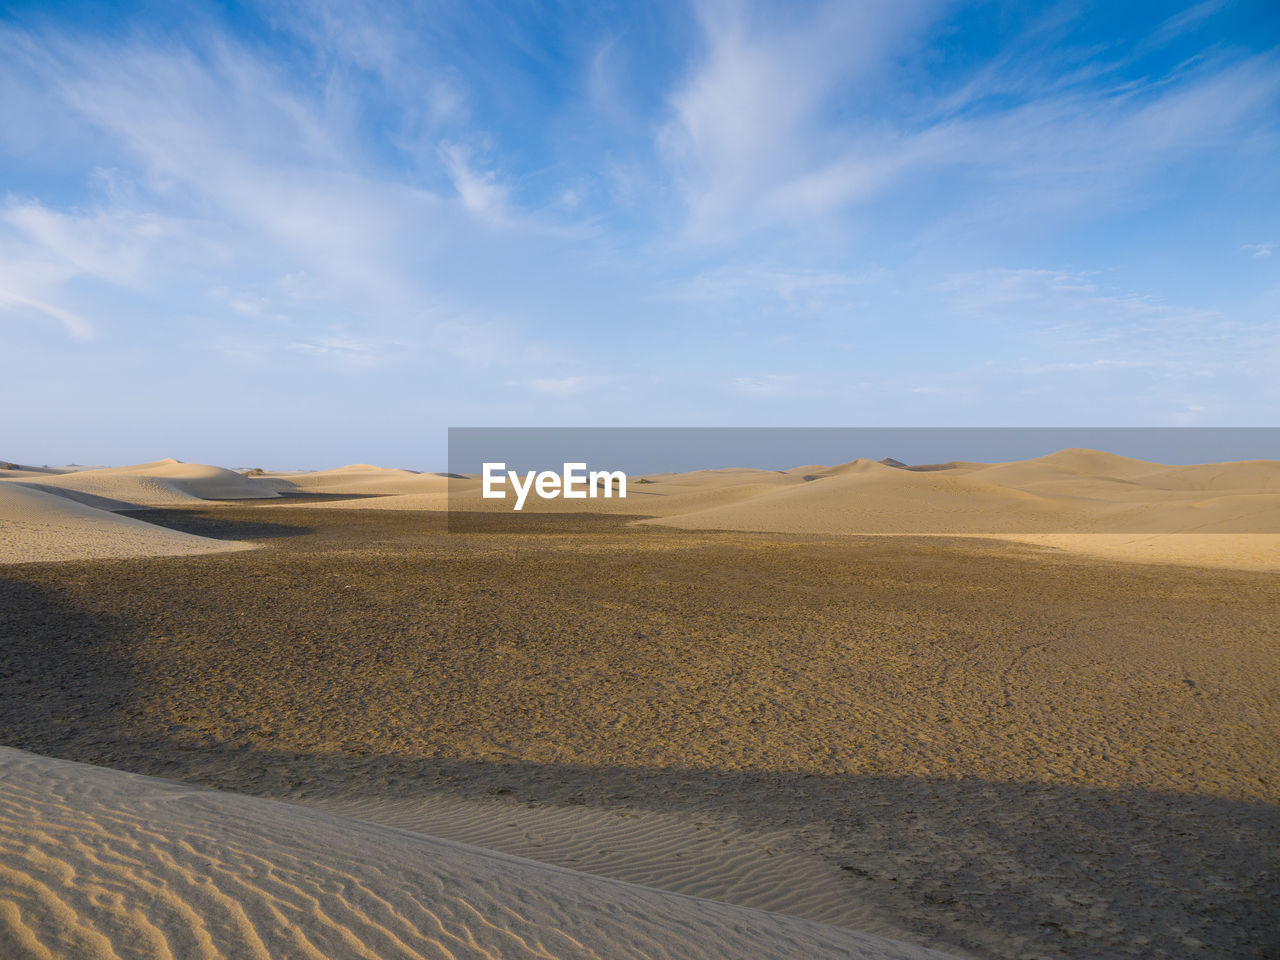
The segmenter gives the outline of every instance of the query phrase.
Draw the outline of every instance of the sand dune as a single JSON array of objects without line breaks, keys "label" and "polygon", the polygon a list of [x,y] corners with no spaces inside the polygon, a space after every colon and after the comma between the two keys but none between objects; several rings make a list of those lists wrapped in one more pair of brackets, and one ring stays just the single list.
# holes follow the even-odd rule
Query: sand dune
[{"label": "sand dune", "polygon": [[92,498],[90,505],[102,506],[104,501],[111,501],[131,507],[192,505],[201,501],[272,498],[280,495],[263,482],[218,467],[167,459],[133,466],[93,469],[39,477],[40,488],[76,499]]},{"label": "sand dune", "polygon": [[120,516],[19,482],[0,482],[0,564],[97,558],[184,555],[251,549],[254,545],[250,543],[217,540],[166,529],[134,518]]},{"label": "sand dune", "polygon": [[1233,491],[1215,496],[1202,492],[1166,491],[1124,485],[1113,494],[1100,478],[1087,477],[1064,488],[1062,480],[1026,481],[1017,485],[990,483],[986,471],[914,473],[881,466],[876,470],[860,469],[820,478],[803,486],[775,489],[743,501],[669,515],[663,520],[676,526],[797,533],[904,534],[947,535],[1049,533],[1280,533],[1280,492]]},{"label": "sand dune", "polygon": [[1083,448],[1067,448],[1050,454],[1024,461],[1012,461],[1044,469],[1054,469],[1083,476],[1131,478],[1142,475],[1153,469],[1160,469],[1163,465],[1098,450]]},{"label": "sand dune", "polygon": [[[652,518],[646,521],[693,529],[815,534],[993,536],[1115,559],[1207,564],[1255,569],[1280,568],[1280,461],[1265,460],[1172,467],[1093,450],[1070,449],[1028,460],[994,464],[960,461],[915,468],[890,460],[858,459],[832,466],[808,465],[787,470],[725,469],[631,477],[627,498],[527,500],[524,513],[592,512]],[[190,505],[209,500],[274,497],[286,492],[349,495],[352,499],[316,504],[330,509],[511,511],[508,501],[481,498],[478,477],[459,478],[358,464],[330,470],[245,476],[218,468],[166,460],[142,465],[0,479],[0,483],[22,483],[105,510]]]},{"label": "sand dune", "polygon": [[1167,490],[1193,490],[1197,491],[1226,490],[1280,491],[1280,472],[1276,468],[1276,461],[1246,461],[1231,463],[1209,464],[1164,468],[1142,475],[1139,479],[1144,486]]},{"label": "sand dune", "polygon": [[1102,559],[1144,563],[1168,563],[1249,571],[1280,571],[1280,535],[1243,533],[1121,534],[1069,534],[1024,534],[1002,535],[994,539],[1029,544]]},{"label": "sand dune", "polygon": [[745,500],[726,495],[698,509],[684,510],[675,498],[651,521],[685,528],[823,534],[902,534],[992,536],[1106,558],[1148,562],[1173,562],[1255,569],[1280,569],[1280,460],[1171,467],[1091,450],[1066,450],[1040,458],[1000,464],[953,463],[920,472],[862,459],[827,469],[805,468],[809,481],[802,486],[779,486]]},{"label": "sand dune", "polygon": [[[627,498],[600,497],[579,501],[529,499],[523,509],[532,513],[586,512],[652,516],[666,516],[687,513],[706,507],[751,499],[778,487],[799,485],[805,482],[800,475],[787,472],[744,469],[726,469],[675,474],[667,473],[631,477]],[[322,505],[334,509],[418,510],[446,510],[453,503],[455,508],[485,512],[509,512],[511,503],[482,497],[479,476],[450,477],[430,473],[431,484],[423,483],[420,491],[367,499],[335,502]],[[349,486],[341,492],[362,492]]]},{"label": "sand dune", "polygon": [[458,844],[281,803],[220,792],[0,748],[0,870],[5,896],[0,902],[0,952],[7,957],[131,958],[308,957],[324,960],[408,957],[472,958],[785,957],[923,960],[940,954],[866,934],[620,883]]},{"label": "sand dune", "polygon": [[1067,506],[1055,500],[1012,488],[988,484],[950,473],[913,473],[869,461],[856,461],[803,484],[775,488],[745,501],[727,502],[665,517],[664,522],[685,527],[803,533],[964,533],[1009,530],[1061,529],[1071,516]]},{"label": "sand dune", "polygon": [[70,472],[67,468],[36,467],[29,465],[15,464],[11,461],[2,461],[10,466],[0,468],[0,479],[39,479],[47,476]]},{"label": "sand dune", "polygon": [[[1038,458],[996,464],[958,461],[915,468],[890,460],[859,459],[831,466],[809,465],[784,471],[732,469],[631,477],[627,499],[541,500],[530,497],[523,510],[529,513],[591,512],[644,516],[651,522],[686,528],[779,533],[999,537],[1113,559],[1206,564],[1254,569],[1280,568],[1280,461],[1266,460],[1173,467],[1093,450],[1068,449]],[[482,512],[509,512],[510,502],[481,499],[477,477],[450,482],[448,493],[391,496],[330,505],[340,509],[451,509]]]},{"label": "sand dune", "polygon": [[447,477],[432,473],[419,473],[409,470],[377,467],[369,464],[354,464],[335,469],[307,472],[270,472],[263,475],[262,481],[283,492],[394,496],[445,493],[447,488]]}]

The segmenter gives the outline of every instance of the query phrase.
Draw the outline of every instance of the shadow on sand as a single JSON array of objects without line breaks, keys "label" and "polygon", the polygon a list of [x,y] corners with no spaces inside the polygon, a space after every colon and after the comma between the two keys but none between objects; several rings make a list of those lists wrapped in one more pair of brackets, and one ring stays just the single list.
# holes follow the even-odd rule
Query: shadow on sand
[{"label": "shadow on sand", "polygon": [[156,508],[140,510],[121,511],[122,515],[132,517],[154,525],[185,533],[223,540],[261,540],[305,536],[315,531],[308,526],[254,519],[234,518],[220,515],[216,509],[203,508],[197,509]]},{"label": "shadow on sand", "polygon": [[[286,800],[359,793],[406,797],[440,794],[678,812],[740,819],[746,825],[789,829],[801,845],[842,867],[866,899],[930,941],[956,943],[983,957],[1078,957],[1139,956],[1266,957],[1280,950],[1275,918],[1280,907],[1280,808],[1212,797],[1054,785],[853,775],[827,776],[725,770],[541,764],[512,759],[460,763],[431,757],[429,743],[416,755],[276,748],[261,716],[226,718],[231,728],[244,721],[244,734],[222,738],[202,732],[203,718],[156,724],[148,713],[156,664],[137,662],[130,639],[137,610],[102,611],[72,600],[105,565],[66,565],[63,584],[0,577],[0,743],[38,753]],[[244,685],[267,682],[262,676],[243,676]]]}]

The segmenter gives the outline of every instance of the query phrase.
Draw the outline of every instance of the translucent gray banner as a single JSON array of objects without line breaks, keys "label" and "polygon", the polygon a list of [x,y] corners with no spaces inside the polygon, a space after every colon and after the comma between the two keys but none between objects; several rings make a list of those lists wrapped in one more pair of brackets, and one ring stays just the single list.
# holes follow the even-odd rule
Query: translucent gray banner
[{"label": "translucent gray banner", "polygon": [[892,458],[911,465],[956,461],[1000,462],[1031,459],[1069,448],[1086,448],[1169,465],[1280,458],[1280,428],[808,428],[741,427],[727,428],[557,428],[457,427],[448,430],[449,473],[479,473],[482,463],[500,460],[519,470],[559,469],[565,461],[595,461],[629,473],[672,472],[733,468],[784,470],[807,464],[838,464],[861,458],[876,460]]},{"label": "translucent gray banner", "polygon": [[795,533],[940,534],[1070,533],[1103,535],[1163,533],[1237,535],[1280,532],[1280,428],[450,428],[449,433],[449,520],[506,514],[527,523],[530,516],[577,514],[654,519],[655,523],[691,528]]}]

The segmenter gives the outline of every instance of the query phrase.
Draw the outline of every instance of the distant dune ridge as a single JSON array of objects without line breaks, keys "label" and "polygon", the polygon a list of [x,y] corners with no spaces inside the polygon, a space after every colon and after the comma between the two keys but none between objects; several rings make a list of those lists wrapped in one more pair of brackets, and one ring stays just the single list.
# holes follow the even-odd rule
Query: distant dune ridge
[{"label": "distant dune ridge", "polygon": [[127,504],[131,507],[188,505],[208,500],[231,500],[273,498],[280,495],[268,485],[260,481],[223,468],[166,459],[132,466],[81,470],[40,478],[39,484],[74,499],[81,495]]},{"label": "distant dune ridge", "polygon": [[[1068,449],[1034,459],[993,464],[961,461],[913,466],[894,459],[859,459],[834,466],[810,465],[780,471],[736,468],[633,477],[626,499],[528,500],[524,511],[589,511],[646,517],[645,522],[688,528],[823,535],[924,535],[986,537],[1122,560],[1189,563],[1255,569],[1280,569],[1280,460],[1170,466],[1088,449]],[[0,490],[13,484],[60,498],[40,501],[39,522],[30,512],[37,501],[10,493],[0,500],[0,561],[201,552],[238,548],[203,538],[182,539],[168,531],[147,539],[136,525],[108,523],[112,512],[155,506],[196,506],[210,501],[277,498],[283,494],[322,494],[348,498],[310,505],[343,509],[509,511],[509,502],[480,498],[480,480],[358,464],[315,472],[270,472],[249,476],[216,467],[167,459],[136,466],[59,471],[9,470],[0,479]],[[69,509],[60,516],[60,499],[98,510],[102,516]]]},{"label": "distant dune ridge", "polygon": [[183,958],[451,958],[542,958],[785,958],[864,960],[946,960],[942,953],[814,922],[662,892],[295,806],[49,758],[0,747],[0,954],[12,956],[145,960]]},{"label": "distant dune ridge", "polygon": [[189,506],[215,500],[236,500],[279,497],[278,493],[267,485],[222,468],[167,459],[135,466],[62,471],[24,469],[7,471],[0,479],[0,563],[9,563],[196,554],[251,549],[252,543],[218,540],[169,530],[134,518],[118,516],[117,512],[157,506]]},{"label": "distant dune ridge", "polygon": [[[1119,560],[1186,563],[1252,569],[1280,569],[1280,461],[1268,460],[1171,466],[1088,449],[1068,449],[1034,459],[1001,463],[955,462],[910,466],[888,457],[880,461],[859,459],[835,466],[809,465],[786,470],[722,469],[676,474],[651,474],[632,478],[627,498],[580,501],[528,499],[524,511],[570,512],[582,510],[649,517],[645,522],[688,528],[823,535],[925,535],[993,538]],[[509,502],[481,499],[478,477],[448,481],[438,475],[413,482],[432,487],[418,490],[387,477],[384,497],[326,503],[332,509],[434,510],[448,506],[465,511],[508,512]],[[328,492],[366,492],[374,488],[367,475],[348,485],[332,470],[323,481]]]},{"label": "distant dune ridge", "polygon": [[1191,563],[1252,569],[1280,569],[1280,461],[1256,461],[1172,467],[1089,450],[1065,450],[1045,457],[1001,464],[958,463],[933,465],[921,471],[861,459],[820,472],[809,471],[805,485],[788,482],[793,472],[785,473],[758,496],[739,500],[726,490],[722,499],[693,510],[659,508],[655,522],[685,528],[820,534],[905,534],[991,537],[1120,560]]},{"label": "distant dune ridge", "polygon": [[275,489],[283,492],[393,496],[431,496],[448,494],[447,479],[440,474],[422,473],[401,469],[376,467],[368,464],[355,464],[333,469],[308,472],[272,472],[264,474],[261,479]]}]

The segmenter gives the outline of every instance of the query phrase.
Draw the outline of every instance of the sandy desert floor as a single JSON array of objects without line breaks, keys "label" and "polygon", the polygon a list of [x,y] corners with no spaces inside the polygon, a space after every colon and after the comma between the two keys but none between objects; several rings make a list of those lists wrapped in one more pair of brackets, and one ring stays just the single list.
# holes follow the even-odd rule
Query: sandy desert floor
[{"label": "sandy desert floor", "polygon": [[449,532],[440,513],[337,509],[340,503],[284,498],[240,505],[173,505],[129,515],[186,535],[259,544],[259,549],[194,556],[29,563],[0,568],[0,730],[8,747],[305,804],[597,873],[904,937],[915,943],[982,957],[1265,956],[1280,951],[1274,920],[1280,907],[1280,583],[1270,572],[1115,562],[993,540],[700,531],[628,524],[625,516],[470,517],[468,533]]}]

